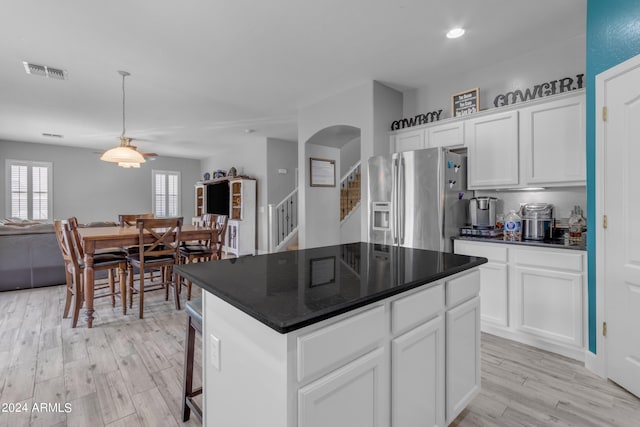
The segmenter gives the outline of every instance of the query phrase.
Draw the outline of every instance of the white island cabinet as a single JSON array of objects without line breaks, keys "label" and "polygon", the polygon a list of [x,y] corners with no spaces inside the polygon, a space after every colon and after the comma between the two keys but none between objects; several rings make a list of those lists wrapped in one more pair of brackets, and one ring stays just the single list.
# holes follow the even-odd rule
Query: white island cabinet
[{"label": "white island cabinet", "polygon": [[[421,284],[409,281],[406,291],[396,292],[387,275],[381,277],[360,258],[360,274],[353,266],[336,273],[335,280],[308,288],[303,285],[292,291],[298,295],[298,304],[288,309],[288,313],[305,313],[330,300],[332,305],[340,294],[344,299],[350,292],[346,276],[351,274],[358,279],[353,289],[360,295],[378,292],[383,286],[395,291],[391,296],[363,303],[334,315],[290,330],[280,331],[267,320],[270,303],[276,306],[284,300],[287,287],[275,285],[280,291],[261,296],[258,285],[251,294],[252,303],[239,308],[224,288],[203,286],[203,346],[204,426],[313,427],[405,427],[442,426],[450,424],[480,391],[480,329],[479,306],[480,274],[477,266],[485,262],[483,258],[461,257],[452,259],[463,262],[448,272],[441,271]],[[247,272],[261,262],[270,263],[270,254],[227,261],[180,266],[179,271],[195,282],[213,274],[204,270],[215,268],[219,277],[237,267]],[[305,251],[298,251],[295,263],[306,264]],[[438,254],[445,257],[445,269],[451,269],[450,254]],[[286,261],[282,265],[294,260],[294,254],[284,254]],[[372,257],[370,261],[381,267],[379,260]],[[422,251],[432,257],[437,253]]]}]

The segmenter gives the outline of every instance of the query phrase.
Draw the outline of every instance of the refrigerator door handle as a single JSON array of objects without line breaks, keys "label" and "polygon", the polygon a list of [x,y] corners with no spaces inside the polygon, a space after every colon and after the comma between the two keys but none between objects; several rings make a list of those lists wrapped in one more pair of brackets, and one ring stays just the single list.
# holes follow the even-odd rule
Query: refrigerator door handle
[{"label": "refrigerator door handle", "polygon": [[398,243],[397,213],[398,209],[398,193],[397,189],[398,183],[398,160],[395,155],[392,160],[392,180],[391,203],[392,208],[391,213],[392,218],[391,223],[391,234],[394,245]]},{"label": "refrigerator door handle", "polygon": [[398,204],[399,214],[398,222],[399,226],[399,236],[400,244],[403,245],[405,238],[405,205],[406,201],[405,194],[405,167],[404,158],[400,157],[399,163],[400,162],[398,174],[399,190],[399,200]]},{"label": "refrigerator door handle", "polygon": [[448,190],[445,186],[445,176],[446,172],[445,159],[444,153],[441,152],[442,160],[438,162],[438,169],[437,174],[438,186],[437,188],[442,192],[439,194],[438,211],[438,219],[440,227],[440,246],[439,251],[444,249],[443,242],[442,244],[445,234],[445,202],[446,194]]}]

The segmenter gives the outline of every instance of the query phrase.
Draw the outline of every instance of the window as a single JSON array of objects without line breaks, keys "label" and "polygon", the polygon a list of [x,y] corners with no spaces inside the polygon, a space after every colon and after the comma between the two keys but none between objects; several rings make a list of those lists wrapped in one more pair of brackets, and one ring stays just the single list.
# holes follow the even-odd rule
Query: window
[{"label": "window", "polygon": [[180,215],[180,172],[168,171],[161,171],[153,170],[153,211],[156,217],[176,217]]},{"label": "window", "polygon": [[6,216],[28,220],[48,221],[52,219],[52,163],[12,160],[6,159],[7,191]]}]

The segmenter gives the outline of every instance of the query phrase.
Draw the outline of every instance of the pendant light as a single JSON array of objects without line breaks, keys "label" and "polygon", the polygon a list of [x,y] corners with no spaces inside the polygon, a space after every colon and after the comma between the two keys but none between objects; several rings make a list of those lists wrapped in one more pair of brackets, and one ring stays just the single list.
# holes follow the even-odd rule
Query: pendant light
[{"label": "pendant light", "polygon": [[126,168],[139,168],[141,163],[146,161],[143,155],[130,145],[132,139],[125,136],[126,127],[125,104],[125,78],[131,74],[126,71],[117,71],[122,77],[122,109],[123,113],[122,117],[123,123],[122,133],[120,137],[120,145],[105,152],[100,159],[104,161],[118,163],[118,166]]}]

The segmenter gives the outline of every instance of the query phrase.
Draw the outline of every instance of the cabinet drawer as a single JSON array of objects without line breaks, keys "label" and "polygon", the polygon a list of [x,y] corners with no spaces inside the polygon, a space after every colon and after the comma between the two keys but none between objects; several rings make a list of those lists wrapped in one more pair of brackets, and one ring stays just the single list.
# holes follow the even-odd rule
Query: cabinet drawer
[{"label": "cabinet drawer", "polygon": [[492,243],[483,244],[481,243],[474,243],[457,240],[455,242],[455,253],[470,256],[478,256],[487,258],[490,261],[507,263],[507,247],[500,244]]},{"label": "cabinet drawer", "polygon": [[444,307],[444,284],[439,284],[429,288],[399,299],[391,303],[392,322],[392,333],[396,334],[411,327],[416,326],[436,316]]},{"label": "cabinet drawer", "polygon": [[385,323],[385,310],[383,306],[378,306],[349,318],[344,319],[328,326],[297,338],[298,355],[298,380],[301,382],[309,378],[336,368],[343,365],[375,348],[388,331],[388,327]]},{"label": "cabinet drawer", "polygon": [[569,251],[554,251],[536,250],[512,249],[512,260],[518,265],[524,265],[580,272],[583,272],[583,254],[579,252]]},{"label": "cabinet drawer", "polygon": [[479,294],[480,290],[480,271],[476,269],[472,272],[451,280],[446,281],[446,304],[448,308],[454,307],[456,305]]}]

